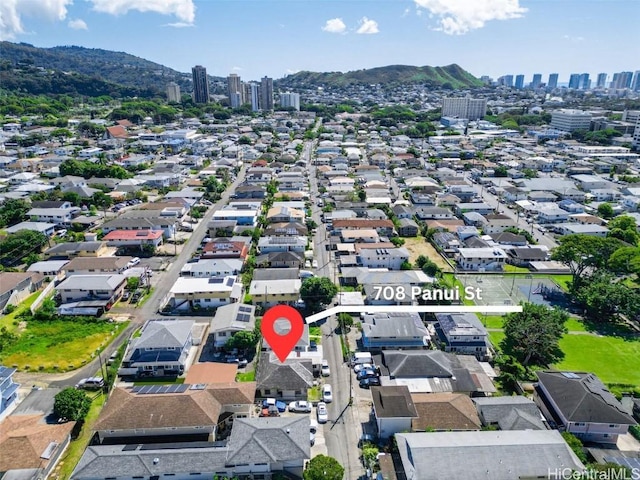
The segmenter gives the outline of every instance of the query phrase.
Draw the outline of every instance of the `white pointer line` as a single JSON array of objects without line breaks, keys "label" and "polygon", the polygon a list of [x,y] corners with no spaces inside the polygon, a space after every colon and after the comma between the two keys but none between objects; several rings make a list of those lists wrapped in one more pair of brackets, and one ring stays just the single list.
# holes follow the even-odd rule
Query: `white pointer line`
[{"label": "white pointer line", "polygon": [[521,305],[510,306],[487,306],[477,305],[471,306],[449,305],[444,306],[436,305],[421,305],[415,306],[402,305],[398,306],[339,306],[331,308],[310,316],[306,318],[306,324],[310,324],[339,313],[393,313],[391,312],[406,313],[415,312],[420,313],[424,312],[435,313],[518,313],[524,311]]}]

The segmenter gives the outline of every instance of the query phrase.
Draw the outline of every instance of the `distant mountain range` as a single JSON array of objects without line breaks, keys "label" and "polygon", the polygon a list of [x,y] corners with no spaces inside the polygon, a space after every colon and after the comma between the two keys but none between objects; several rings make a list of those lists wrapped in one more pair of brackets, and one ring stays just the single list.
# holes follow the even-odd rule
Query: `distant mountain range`
[{"label": "distant mountain range", "polygon": [[483,85],[480,80],[456,64],[441,67],[394,65],[354,71],[345,73],[339,72],[332,72],[324,73],[303,71],[287,76],[277,82],[280,86],[286,88],[327,86],[332,87],[342,87],[352,85],[385,84],[421,84],[436,88],[450,88],[455,89],[479,87]]},{"label": "distant mountain range", "polygon": [[[13,43],[0,41],[0,87],[8,90],[39,94],[56,94],[61,93],[94,96],[104,95],[119,96],[136,95],[146,97],[164,94],[168,82],[174,82],[181,86],[183,92],[191,92],[191,73],[182,73],[165,66],[127,53],[73,46],[61,46],[49,48],[41,48],[25,43]],[[401,85],[406,84],[421,84],[435,88],[470,88],[482,86],[481,81],[457,65],[453,64],[442,67],[421,67],[397,65],[347,72],[333,72],[323,73],[303,71],[276,81],[276,85],[286,89],[377,84]],[[209,76],[212,81],[220,81],[224,78]]]}]

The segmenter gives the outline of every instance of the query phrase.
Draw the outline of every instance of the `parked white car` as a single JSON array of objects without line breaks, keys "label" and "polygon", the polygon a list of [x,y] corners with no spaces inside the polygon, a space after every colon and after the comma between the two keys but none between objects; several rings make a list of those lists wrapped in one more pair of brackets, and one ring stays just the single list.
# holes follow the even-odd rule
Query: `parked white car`
[{"label": "parked white car", "polygon": [[354,367],[354,371],[357,375],[360,371],[367,369],[372,369],[375,367],[371,364],[367,363],[363,364],[356,364]]},{"label": "parked white car", "polygon": [[326,403],[320,401],[317,405],[317,419],[318,423],[323,424],[328,422],[328,412],[327,408]]},{"label": "parked white car", "polygon": [[325,359],[322,360],[321,370],[321,374],[323,377],[327,377],[330,376],[330,368],[327,360]]},{"label": "parked white car", "polygon": [[332,388],[330,384],[325,384],[322,389],[322,396],[323,402],[327,403],[331,403],[333,401]]},{"label": "parked white car", "polygon": [[296,402],[291,402],[288,407],[289,412],[302,413],[310,413],[312,409],[311,405],[309,402],[305,401],[294,401]]}]

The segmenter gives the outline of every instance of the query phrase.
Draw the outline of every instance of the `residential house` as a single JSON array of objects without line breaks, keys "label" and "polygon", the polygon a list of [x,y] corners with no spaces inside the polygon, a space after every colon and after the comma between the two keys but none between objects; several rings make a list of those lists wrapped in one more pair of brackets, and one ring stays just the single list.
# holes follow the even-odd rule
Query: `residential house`
[{"label": "residential house", "polygon": [[[528,244],[526,237],[523,235],[516,234],[509,232],[503,232],[501,233],[494,233],[489,235],[490,239],[497,244],[502,245],[509,246],[526,247]],[[510,251],[506,250],[509,255]]]},{"label": "residential house", "polygon": [[98,273],[103,274],[119,274],[124,272],[129,266],[129,262],[133,257],[122,256],[118,257],[76,257],[69,261],[65,261],[64,269],[67,276],[78,275],[90,275]]},{"label": "residential house", "polygon": [[302,281],[298,278],[293,279],[261,280],[252,280],[249,289],[249,295],[251,295],[254,305],[258,305],[269,306],[282,303],[292,304],[299,300],[300,296],[300,292]]},{"label": "residential house", "polygon": [[528,246],[530,247],[512,248],[508,250],[509,256],[508,263],[521,267],[529,268],[533,262],[542,262],[549,259],[549,251],[542,248],[534,247]]},{"label": "residential house", "polygon": [[273,252],[296,252],[303,253],[306,249],[308,241],[307,237],[297,236],[272,236],[270,237],[262,237],[259,239],[257,249],[260,254],[265,254]]},{"label": "residential house", "polygon": [[371,387],[371,391],[373,402],[372,408],[376,421],[378,436],[383,439],[387,439],[393,435],[405,431],[410,431],[412,426],[412,421],[418,417],[411,394],[406,386],[381,386],[379,387]]},{"label": "residential house", "polygon": [[458,392],[471,396],[480,396],[493,394],[496,389],[486,371],[475,356],[465,355],[458,355],[437,350],[383,350],[380,359],[375,361],[382,373],[382,385],[406,385],[412,393]]},{"label": "residential house", "polygon": [[288,251],[286,252],[271,252],[266,254],[260,255],[255,258],[256,262],[256,266],[263,268],[294,268],[299,269],[304,267],[305,263],[305,255],[299,252]]},{"label": "residential house", "polygon": [[106,242],[100,241],[89,241],[85,242],[67,242],[55,245],[45,251],[43,255],[45,260],[52,259],[72,259],[76,257],[99,257],[107,255],[109,251]]},{"label": "residential house", "polygon": [[542,224],[554,223],[565,222],[568,220],[569,213],[567,211],[557,207],[547,207],[549,208],[540,209],[537,216],[538,222]]},{"label": "residential house", "polygon": [[485,234],[491,234],[504,232],[508,228],[512,228],[516,226],[515,222],[507,215],[499,214],[488,214],[484,216],[486,222],[483,226],[483,230]]},{"label": "residential house", "polygon": [[65,202],[66,206],[59,208],[33,208],[28,211],[27,214],[31,219],[32,221],[48,223],[52,223],[58,225],[70,225],[74,217],[78,215],[81,211],[81,209],[77,207],[72,207],[69,202]]},{"label": "residential house", "polygon": [[376,243],[380,241],[380,237],[375,229],[360,229],[362,230],[344,229],[340,234],[341,239],[345,243],[356,243],[360,242],[369,243]]},{"label": "residential house", "polygon": [[268,478],[269,472],[282,472],[289,478],[302,478],[305,461],[311,457],[311,449],[309,440],[310,424],[309,417],[305,415],[301,417],[289,417],[247,418],[237,419],[234,423],[228,443],[229,452],[226,460],[226,464],[233,467],[234,476],[242,477],[246,475],[256,478],[263,474],[263,478]]},{"label": "residential house", "polygon": [[362,334],[362,344],[364,349],[371,350],[406,348],[423,348],[429,346],[431,337],[419,314],[410,312],[406,313],[402,312],[391,312],[387,313],[364,314],[361,318]]},{"label": "residential house", "polygon": [[215,211],[213,215],[213,220],[232,220],[236,221],[238,226],[244,226],[252,228],[256,226],[258,217],[260,213],[261,202],[250,202],[245,201],[241,202],[233,202],[219,210]]},{"label": "residential house", "polygon": [[237,222],[234,220],[212,220],[208,226],[208,235],[210,238],[223,237],[230,237],[232,236],[237,225]]},{"label": "residential house", "polygon": [[474,212],[478,213],[482,215],[486,215],[494,212],[494,207],[482,202],[475,203],[459,203],[454,207],[455,211],[459,216],[466,212]]},{"label": "residential house", "polygon": [[214,259],[202,259],[197,262],[187,263],[182,267],[180,274],[181,276],[192,277],[198,277],[203,278],[231,276],[240,274],[243,266],[243,260],[235,258],[216,258]]},{"label": "residential house", "polygon": [[412,219],[413,217],[413,211],[410,207],[403,205],[395,205],[392,209],[392,210],[398,219]]},{"label": "residential house", "polygon": [[372,219],[359,218],[353,219],[334,220],[332,224],[333,230],[338,234],[348,230],[375,230],[380,236],[390,236],[395,233],[393,221],[386,219]]},{"label": "residential house", "polygon": [[484,248],[459,248],[456,255],[456,260],[461,270],[474,270],[501,271],[508,257],[504,250],[500,248],[490,247]]},{"label": "residential house", "polygon": [[112,230],[103,237],[103,241],[106,241],[108,246],[117,247],[136,247],[142,250],[146,246],[150,246],[155,249],[161,245],[163,241],[163,232],[158,230]]},{"label": "residential house", "polygon": [[312,387],[314,382],[312,360],[306,358],[292,359],[288,359],[284,362],[280,362],[273,352],[263,352],[260,356],[256,373],[256,381],[257,385],[256,396],[263,398],[271,397],[289,401],[298,400],[307,400],[307,395],[308,389]]},{"label": "residential house", "polygon": [[33,263],[27,268],[27,272],[34,272],[58,281],[63,280],[66,274],[66,265],[70,262],[67,260],[50,260],[46,261],[42,261]]},{"label": "residential house", "polygon": [[415,237],[419,234],[420,229],[417,223],[413,219],[409,218],[403,218],[399,220],[398,235],[402,237]]},{"label": "residential house", "polygon": [[181,437],[186,442],[215,440],[217,433],[229,427],[234,417],[239,420],[250,415],[255,393],[255,382],[202,385],[161,385],[154,389],[149,386],[135,386],[131,388],[117,387],[113,389],[94,426],[101,444],[106,445],[136,443],[143,443],[148,439],[151,444],[166,438],[165,442],[178,442]]},{"label": "residential house", "polygon": [[[52,473],[69,444],[71,437],[71,433],[77,423],[72,421],[58,423],[50,408],[47,412],[35,412],[24,413],[16,411],[3,420],[0,424],[0,470],[5,478],[45,478]],[[55,418],[52,422],[51,416]]]},{"label": "residential house", "polygon": [[411,431],[415,432],[426,431],[465,431],[480,430],[482,425],[472,399],[467,395],[456,393],[413,393],[411,397],[418,416],[412,420]]},{"label": "residential house", "polygon": [[306,214],[304,210],[294,208],[290,208],[285,206],[274,206],[268,210],[266,217],[268,223],[275,223],[298,222],[304,222]]},{"label": "residential house", "polygon": [[48,237],[50,237],[55,233],[55,229],[56,225],[52,223],[24,221],[14,225],[5,229],[6,232],[12,234],[24,230],[30,230],[40,232]]},{"label": "residential house", "polygon": [[251,305],[247,305],[240,303],[234,303],[232,304],[223,306],[218,308],[215,315],[210,323],[209,330],[209,335],[212,340],[211,342],[213,346],[218,348],[224,346],[231,336],[238,332],[244,331],[251,332],[255,329],[255,307]]},{"label": "residential house", "polygon": [[445,347],[445,351],[467,355],[473,355],[482,361],[487,360],[489,356],[489,347],[488,332],[479,320],[476,314],[472,313],[440,313],[435,315],[437,323],[436,330],[440,335]]},{"label": "residential house", "polygon": [[234,237],[228,238],[223,237],[221,238],[215,238],[204,245],[201,255],[201,259],[239,259],[243,261],[245,260],[249,252],[249,242],[241,239],[234,240]]},{"label": "residential house", "polygon": [[184,276],[177,278],[170,291],[169,299],[167,304],[172,311],[187,311],[196,309],[210,309],[236,302],[242,298],[243,292],[243,286],[241,281],[239,281],[237,276],[229,275],[230,276],[206,278],[208,277],[186,277]]},{"label": "residential house", "polygon": [[364,249],[360,251],[358,256],[359,264],[365,267],[372,268],[386,268],[390,270],[400,270],[403,264],[409,261],[410,255],[409,251],[403,247],[395,248]]},{"label": "residential house", "polygon": [[0,365],[0,420],[4,415],[4,414],[18,402],[18,391],[20,387],[20,384],[14,382],[13,377],[17,369],[7,367]]},{"label": "residential house", "polygon": [[177,226],[180,223],[175,210],[165,211],[133,209],[135,210],[129,210],[123,213],[118,217],[103,224],[102,229],[105,234],[109,233],[116,230],[146,230],[161,231],[165,239],[173,238],[175,234]]},{"label": "residential house", "polygon": [[126,277],[121,274],[109,274],[105,275],[76,275],[70,276],[55,287],[61,298],[62,303],[76,302],[86,300],[101,300],[108,308],[121,298],[126,284]]},{"label": "residential house", "polygon": [[271,236],[307,236],[309,232],[307,227],[303,224],[299,222],[283,222],[281,223],[274,223],[269,225],[265,228],[262,235],[266,237]]},{"label": "residential house", "polygon": [[399,433],[395,436],[405,478],[413,480],[432,480],[474,478],[488,478],[492,480],[506,480],[540,478],[549,478],[553,472],[583,472],[585,467],[557,431],[543,431],[529,430],[527,431],[473,431],[455,432]]},{"label": "residential house", "polygon": [[627,434],[629,426],[636,425],[635,421],[595,374],[583,372],[540,371],[535,373],[538,377],[534,395],[534,400],[551,426],[575,435],[583,441],[610,444],[616,444],[619,435]]},{"label": "residential house", "polygon": [[442,220],[453,219],[455,218],[452,212],[448,208],[436,207],[434,206],[430,207],[424,206],[415,208],[415,213],[416,217],[420,220]]},{"label": "residential house", "polygon": [[595,224],[566,223],[563,223],[558,225],[554,225],[553,229],[563,235],[577,234],[594,236],[601,237],[606,237],[609,231],[607,227]]},{"label": "residential house", "polygon": [[500,396],[496,397],[473,398],[473,401],[476,407],[483,426],[490,428],[498,428],[501,430],[542,430],[546,429],[541,412],[533,401],[523,396]]},{"label": "residential house", "polygon": [[170,376],[183,374],[187,367],[186,362],[193,343],[192,329],[195,322],[183,320],[150,320],[144,326],[141,334],[138,338],[133,338],[125,354],[122,365],[118,375],[143,377],[148,376]]},{"label": "residential house", "polygon": [[0,312],[9,304],[16,306],[26,299],[27,297],[40,288],[44,280],[44,276],[36,272],[0,272]]}]

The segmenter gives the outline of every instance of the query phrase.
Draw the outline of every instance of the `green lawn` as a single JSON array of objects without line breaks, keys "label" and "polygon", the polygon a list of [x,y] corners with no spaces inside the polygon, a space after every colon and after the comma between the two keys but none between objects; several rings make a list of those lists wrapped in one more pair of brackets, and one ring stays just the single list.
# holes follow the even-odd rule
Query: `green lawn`
[{"label": "green lawn", "polygon": [[620,337],[585,335],[565,335],[560,342],[560,348],[565,354],[565,358],[553,367],[564,370],[586,371],[595,373],[605,383],[615,383],[635,385],[640,385],[640,340],[626,340]]},{"label": "green lawn", "polygon": [[71,441],[66,451],[59,464],[54,472],[57,472],[56,478],[60,480],[66,480],[70,478],[72,473],[89,443],[93,434],[92,427],[99,415],[107,397],[99,393],[93,401],[90,409],[80,433],[77,439]]},{"label": "green lawn", "polygon": [[530,269],[522,267],[518,267],[514,265],[509,264],[505,264],[503,270],[507,273],[530,273]]},{"label": "green lawn", "polygon": [[10,331],[14,331],[18,326],[13,324],[17,319],[17,317],[29,309],[41,293],[40,291],[34,293],[25,299],[12,313],[5,315],[0,316],[0,327],[6,327]]},{"label": "green lawn", "polygon": [[251,382],[255,381],[255,374],[256,374],[255,370],[252,371],[244,373],[237,373],[236,376],[236,382]]},{"label": "green lawn", "polygon": [[320,401],[321,399],[321,393],[319,385],[314,387],[310,388],[309,387],[308,392],[307,401],[315,403]]},{"label": "green lawn", "polygon": [[505,336],[506,335],[502,332],[498,332],[492,331],[493,332],[489,332],[489,337],[491,342],[496,350],[500,350],[500,343]]},{"label": "green lawn", "polygon": [[572,275],[568,274],[558,274],[554,275],[543,275],[546,277],[552,280],[560,286],[564,291],[568,291],[569,289],[568,284],[572,279]]},{"label": "green lawn", "polygon": [[106,321],[93,319],[88,321],[76,320],[56,320],[44,322],[29,321],[26,328],[20,335],[17,341],[1,352],[0,359],[3,364],[20,370],[54,372],[74,370],[87,363],[94,357],[97,352],[105,347],[127,326],[128,322],[111,323]]},{"label": "green lawn", "polygon": [[499,329],[503,328],[504,319],[504,315],[479,315],[480,320],[486,328],[490,329],[494,329],[498,328]]}]

